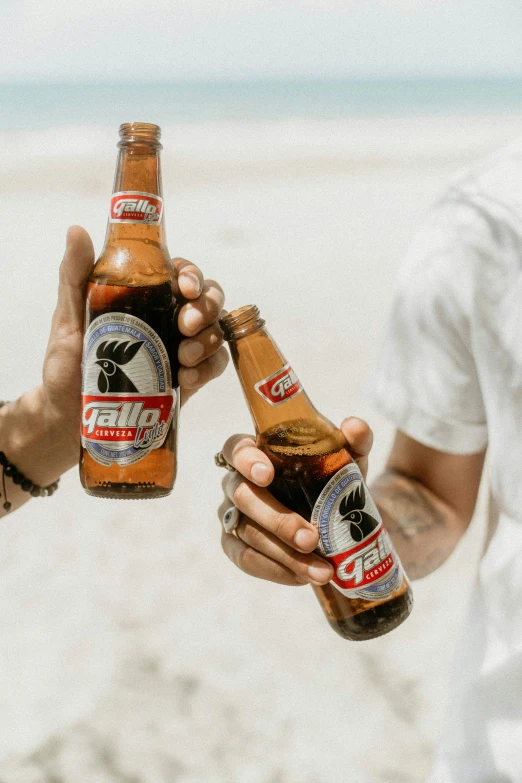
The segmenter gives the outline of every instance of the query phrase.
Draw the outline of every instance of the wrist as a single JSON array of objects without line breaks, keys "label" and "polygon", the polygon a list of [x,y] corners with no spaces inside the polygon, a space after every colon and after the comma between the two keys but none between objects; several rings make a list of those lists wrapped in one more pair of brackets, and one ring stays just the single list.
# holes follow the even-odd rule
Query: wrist
[{"label": "wrist", "polygon": [[48,414],[42,387],[38,387],[22,395],[19,399],[3,406],[0,410],[0,450],[4,452],[9,462],[15,465],[29,480],[42,487],[46,487],[58,479],[61,474],[75,465],[78,460],[79,447],[74,438],[61,427],[59,421]]}]

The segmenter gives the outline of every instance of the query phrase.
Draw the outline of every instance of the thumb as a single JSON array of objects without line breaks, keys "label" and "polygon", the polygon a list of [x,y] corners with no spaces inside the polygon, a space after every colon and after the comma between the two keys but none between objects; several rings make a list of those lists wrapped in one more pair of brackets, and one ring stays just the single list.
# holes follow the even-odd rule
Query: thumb
[{"label": "thumb", "polygon": [[368,467],[368,456],[371,450],[373,443],[373,432],[365,421],[353,416],[344,420],[341,425],[341,430],[348,444],[348,449],[354,458],[365,480],[367,475]]},{"label": "thumb", "polygon": [[58,299],[54,319],[60,326],[65,325],[74,329],[83,329],[85,294],[86,283],[94,265],[94,248],[90,237],[86,230],[79,226],[72,226],[67,230],[65,254],[60,266],[59,277]]}]

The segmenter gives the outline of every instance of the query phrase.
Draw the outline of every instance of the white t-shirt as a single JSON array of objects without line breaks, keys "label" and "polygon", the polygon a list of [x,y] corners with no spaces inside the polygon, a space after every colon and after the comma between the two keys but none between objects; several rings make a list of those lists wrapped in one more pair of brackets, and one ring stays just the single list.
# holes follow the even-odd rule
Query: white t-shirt
[{"label": "white t-shirt", "polygon": [[473,595],[444,735],[429,783],[519,783],[522,779],[522,139],[457,178],[433,210],[415,238],[400,273],[398,289],[374,387],[374,404],[401,430],[419,442],[439,450],[459,454],[476,453],[488,445],[488,466],[492,493],[499,511],[499,524],[480,566],[479,579]]}]

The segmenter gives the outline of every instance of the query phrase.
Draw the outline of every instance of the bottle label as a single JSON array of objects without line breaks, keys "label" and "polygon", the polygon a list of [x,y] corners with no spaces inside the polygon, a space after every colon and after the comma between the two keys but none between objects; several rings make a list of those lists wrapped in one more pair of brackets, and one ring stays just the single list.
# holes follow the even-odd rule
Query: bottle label
[{"label": "bottle label", "polygon": [[172,419],[177,394],[172,388],[170,362],[164,345],[157,333],[145,322],[130,314],[114,312],[102,315],[93,320],[85,333],[82,372],[82,416],[81,437],[82,445],[96,462],[108,466],[115,463],[124,466],[136,463],[164,443]]},{"label": "bottle label", "polygon": [[135,191],[124,191],[114,193],[111,198],[109,220],[110,223],[143,223],[155,225],[159,224],[161,220],[163,207],[163,200],[159,196],[143,192]]},{"label": "bottle label", "polygon": [[302,386],[297,376],[290,365],[286,364],[282,369],[270,376],[257,383],[254,388],[270,405],[275,406],[279,405],[298,394],[302,391]]},{"label": "bottle label", "polygon": [[311,521],[318,528],[319,536],[318,551],[330,562],[334,569],[333,586],[348,597],[379,601],[390,597],[394,591],[401,587],[403,576],[402,567],[376,506],[365,486],[363,478],[356,464],[350,463],[338,471],[323,489],[313,509]]}]

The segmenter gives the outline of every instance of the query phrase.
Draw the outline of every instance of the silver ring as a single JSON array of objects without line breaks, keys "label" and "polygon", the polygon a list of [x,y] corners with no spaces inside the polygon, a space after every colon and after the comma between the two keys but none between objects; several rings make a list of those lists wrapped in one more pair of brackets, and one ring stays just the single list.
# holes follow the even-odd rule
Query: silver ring
[{"label": "silver ring", "polygon": [[217,467],[224,468],[229,471],[235,471],[235,469],[225,458],[222,451],[221,451],[214,455],[215,463]]},{"label": "silver ring", "polygon": [[234,504],[226,510],[223,516],[223,520],[222,522],[225,532],[229,534],[234,533],[238,525],[240,518],[240,512]]}]

